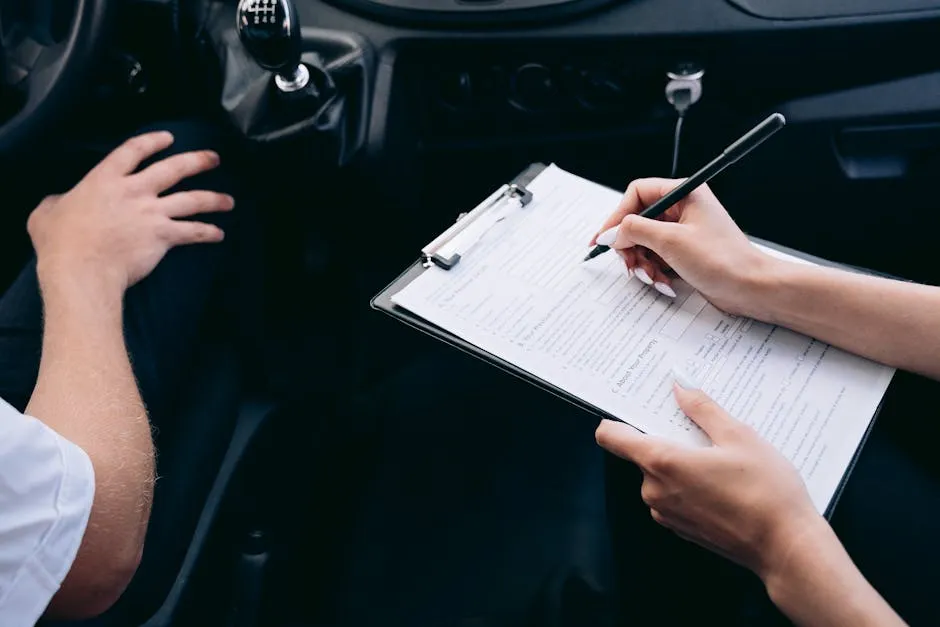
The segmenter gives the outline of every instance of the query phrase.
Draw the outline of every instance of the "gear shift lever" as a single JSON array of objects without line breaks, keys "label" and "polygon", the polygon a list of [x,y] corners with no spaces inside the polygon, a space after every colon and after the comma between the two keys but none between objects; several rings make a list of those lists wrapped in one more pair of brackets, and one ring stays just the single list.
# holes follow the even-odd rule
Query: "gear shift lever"
[{"label": "gear shift lever", "polygon": [[310,80],[310,71],[301,61],[301,36],[299,18],[293,0],[240,0],[237,11],[237,29],[241,42],[261,67],[275,73],[275,85],[283,92],[294,92],[305,88]]}]

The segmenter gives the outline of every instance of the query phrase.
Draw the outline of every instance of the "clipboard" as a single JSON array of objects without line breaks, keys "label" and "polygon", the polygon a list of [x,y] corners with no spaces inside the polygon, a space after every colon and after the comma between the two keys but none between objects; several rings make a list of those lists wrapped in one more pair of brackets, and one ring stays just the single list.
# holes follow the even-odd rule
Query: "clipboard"
[{"label": "clipboard", "polygon": [[[511,207],[517,210],[526,210],[535,196],[526,188],[547,166],[542,163],[533,163],[509,182],[503,185],[471,211],[460,215],[454,224],[422,249],[419,259],[376,295],[370,302],[372,308],[388,315],[413,328],[543,390],[601,419],[623,420],[499,357],[488,352],[394,303],[392,297],[434,265],[447,271],[456,266],[464,255],[471,254],[475,238],[471,230],[476,225],[483,225],[480,231],[486,228],[485,218],[495,211]],[[748,235],[752,242],[816,264],[853,272],[889,278],[895,277],[845,264],[834,262]],[[884,400],[882,398],[840,482],[823,515],[830,519],[868,438],[880,413]],[[469,233],[469,238],[460,238]]]}]

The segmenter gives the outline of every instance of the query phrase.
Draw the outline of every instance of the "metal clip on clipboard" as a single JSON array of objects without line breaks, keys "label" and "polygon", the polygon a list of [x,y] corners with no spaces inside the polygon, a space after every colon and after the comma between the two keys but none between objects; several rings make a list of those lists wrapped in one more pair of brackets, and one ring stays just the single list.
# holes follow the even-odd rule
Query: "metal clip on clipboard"
[{"label": "metal clip on clipboard", "polygon": [[[480,226],[482,219],[492,211],[506,202],[511,203],[520,208],[524,207],[532,201],[534,195],[522,185],[513,183],[504,185],[470,212],[461,215],[455,224],[422,249],[423,264],[426,269],[433,264],[445,270],[449,270],[459,263],[462,253],[479,240],[479,237],[467,241],[459,236],[469,234],[473,225]],[[486,228],[478,235],[482,236],[489,228]]]}]

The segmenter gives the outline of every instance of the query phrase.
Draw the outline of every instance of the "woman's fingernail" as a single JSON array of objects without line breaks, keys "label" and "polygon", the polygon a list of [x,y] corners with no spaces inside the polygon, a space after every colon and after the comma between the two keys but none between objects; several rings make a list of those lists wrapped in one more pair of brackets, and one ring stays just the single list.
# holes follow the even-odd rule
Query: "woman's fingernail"
[{"label": "woman's fingernail", "polygon": [[599,234],[596,239],[596,243],[599,245],[608,246],[608,247],[613,245],[616,239],[619,227],[613,227]]},{"label": "woman's fingernail", "polygon": [[677,384],[684,389],[689,390],[698,390],[700,386],[696,379],[678,366],[674,366],[672,369],[673,376]]},{"label": "woman's fingernail", "polygon": [[676,292],[668,284],[661,282],[654,283],[654,287],[657,291],[666,296],[672,298],[676,298]]},{"label": "woman's fingernail", "polygon": [[637,267],[634,272],[636,277],[642,282],[647,285],[653,285],[653,281],[647,272],[641,267]]}]

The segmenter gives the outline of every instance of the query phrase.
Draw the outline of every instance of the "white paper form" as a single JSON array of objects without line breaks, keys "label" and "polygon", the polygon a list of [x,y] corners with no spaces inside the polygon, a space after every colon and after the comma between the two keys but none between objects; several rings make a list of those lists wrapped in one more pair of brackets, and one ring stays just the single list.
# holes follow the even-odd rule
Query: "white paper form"
[{"label": "white paper form", "polygon": [[636,279],[628,279],[620,256],[611,253],[582,264],[590,237],[619,202],[622,194],[552,166],[545,169],[528,187],[535,197],[528,206],[502,212],[500,217],[449,272],[433,266],[392,298],[395,303],[432,323],[619,418],[641,430],[691,445],[708,445],[708,438],[677,408],[672,391],[672,366],[679,366],[702,383],[702,388],[733,416],[751,425],[798,467],[820,512],[827,506],[851,460],[895,371],[788,330],[724,314],[682,281],[675,281],[676,299],[665,297]]}]

